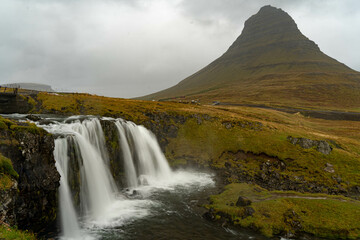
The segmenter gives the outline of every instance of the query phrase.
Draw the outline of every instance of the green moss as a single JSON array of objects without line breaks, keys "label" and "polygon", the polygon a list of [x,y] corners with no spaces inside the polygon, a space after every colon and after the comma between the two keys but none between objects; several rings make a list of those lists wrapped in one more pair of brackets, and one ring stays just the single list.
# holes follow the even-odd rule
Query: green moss
[{"label": "green moss", "polygon": [[0,173],[0,190],[7,190],[11,188],[13,184],[13,180],[7,175],[6,174]]},{"label": "green moss", "polygon": [[[232,163],[232,167],[244,171],[251,176],[262,173],[260,166],[266,159],[255,156],[262,154],[281,160],[286,164],[286,169],[279,171],[281,175],[289,177],[292,179],[302,175],[305,181],[313,182],[330,187],[334,187],[338,184],[333,178],[334,174],[329,173],[324,170],[326,162],[332,164],[337,175],[341,177],[343,182],[347,182],[349,186],[354,186],[360,184],[360,167],[359,154],[355,148],[349,150],[334,148],[330,155],[326,155],[321,153],[314,149],[304,149],[297,145],[293,145],[287,140],[287,136],[293,135],[316,140],[325,140],[303,131],[299,134],[299,129],[274,129],[265,125],[260,129],[255,129],[251,127],[243,127],[238,125],[234,125],[229,129],[224,126],[220,120],[210,121],[203,120],[200,125],[195,118],[191,118],[183,125],[179,126],[178,137],[170,139],[169,144],[166,149],[167,155],[172,161],[190,156],[196,161],[203,164],[209,163],[216,168],[224,168],[226,163]],[[250,158],[234,160],[234,156],[230,154],[240,151],[256,155]],[[256,122],[248,124],[248,126],[254,126]]]},{"label": "green moss", "polygon": [[29,124],[25,126],[17,125],[11,125],[10,129],[14,132],[24,131],[37,135],[44,135],[49,134],[43,129],[38,127],[33,123],[29,123]]},{"label": "green moss", "polygon": [[6,124],[2,121],[0,121],[0,129],[7,129],[8,128]]},{"label": "green moss", "polygon": [[0,173],[5,174],[7,174],[17,179],[19,176],[18,174],[13,168],[11,160],[5,157],[0,154]]},{"label": "green moss", "polygon": [[0,131],[1,129],[5,130],[9,128],[10,126],[14,124],[13,122],[0,116]]},{"label": "green moss", "polygon": [[[218,214],[222,212],[230,215],[235,224],[245,227],[249,227],[257,229],[264,235],[269,237],[289,231],[296,231],[305,232],[320,237],[324,237],[334,239],[356,239],[360,237],[360,202],[348,198],[323,194],[307,194],[297,193],[290,191],[268,191],[256,185],[242,184],[229,184],[223,193],[211,197],[211,205],[207,206],[214,209]],[[251,206],[256,212],[251,216],[244,215],[244,208],[235,206],[235,204],[239,196],[244,196],[248,198],[252,201]],[[287,214],[289,211],[294,213],[297,221],[301,224],[301,229],[295,229],[287,219]]]},{"label": "green moss", "polygon": [[[280,175],[292,179],[302,176],[305,181],[311,182],[333,188],[338,188],[339,184],[333,179],[340,176],[342,187],[347,189],[360,183],[360,138],[360,124],[356,122],[346,124],[342,121],[330,121],[306,118],[298,114],[288,114],[271,110],[241,107],[221,106],[214,107],[189,104],[180,104],[165,102],[139,101],[104,97],[86,94],[57,94],[39,93],[35,99],[41,107],[39,113],[88,114],[106,116],[122,117],[140,124],[150,122],[154,125],[166,125],[171,123],[178,128],[178,136],[174,138],[168,138],[169,143],[166,147],[166,155],[171,163],[175,165],[182,164],[191,161],[204,165],[210,165],[216,168],[224,168],[226,162],[231,163],[232,167],[245,172],[252,177],[261,173],[260,166],[265,159],[255,157],[250,159],[234,161],[229,152],[235,153],[241,150],[246,153],[262,154],[279,159],[286,164],[286,169],[281,171]],[[325,155],[313,149],[304,149],[297,145],[292,145],[286,138],[290,136],[308,138],[314,140],[328,140],[335,141],[341,148],[334,147],[330,155]],[[324,168],[327,163],[333,164],[335,170],[334,174],[325,172]],[[179,116],[187,117],[185,124],[177,123],[174,119]],[[155,121],[147,116],[155,114],[160,117]],[[211,120],[202,118],[205,114],[211,116]],[[227,128],[225,123],[231,123],[233,127]],[[195,114],[202,119],[200,125]],[[165,115],[171,118],[160,118]]]},{"label": "green moss", "polygon": [[34,234],[26,231],[21,231],[17,229],[12,227],[8,227],[3,225],[0,225],[0,239],[13,240],[35,240],[36,238]]},{"label": "green moss", "polygon": [[36,105],[36,101],[30,96],[28,96],[27,100],[29,104],[31,104],[34,108]]}]

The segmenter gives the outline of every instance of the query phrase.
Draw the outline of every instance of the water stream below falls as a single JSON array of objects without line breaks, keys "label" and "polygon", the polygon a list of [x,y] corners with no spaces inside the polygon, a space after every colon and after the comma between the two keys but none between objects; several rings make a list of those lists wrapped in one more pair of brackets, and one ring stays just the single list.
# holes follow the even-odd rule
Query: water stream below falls
[{"label": "water stream below falls", "polygon": [[[208,173],[181,170],[177,171],[171,170],[158,144],[155,136],[148,130],[142,126],[119,119],[105,118],[101,121],[109,121],[113,125],[118,137],[119,159],[111,159],[105,140],[108,136],[104,135],[100,119],[95,117],[87,116],[76,116],[68,118],[48,118],[47,123],[37,122],[37,125],[56,135],[54,154],[57,168],[61,176],[59,192],[60,233],[56,238],[66,240],[109,239],[266,239],[255,234],[223,227],[218,224],[207,221],[201,217],[204,210],[201,206],[209,195],[214,194],[219,191],[212,174]],[[122,173],[113,171],[114,161],[121,161]]]}]

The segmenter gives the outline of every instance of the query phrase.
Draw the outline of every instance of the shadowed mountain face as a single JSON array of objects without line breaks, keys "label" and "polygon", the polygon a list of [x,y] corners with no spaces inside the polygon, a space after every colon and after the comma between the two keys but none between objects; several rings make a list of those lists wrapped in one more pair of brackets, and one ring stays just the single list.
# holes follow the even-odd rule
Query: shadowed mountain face
[{"label": "shadowed mountain face", "polygon": [[215,101],[234,103],[280,105],[298,107],[311,107],[337,109],[354,109],[360,104],[360,74],[321,52],[318,46],[301,33],[293,19],[285,11],[269,6],[264,6],[259,12],[248,19],[241,34],[225,53],[219,58],[198,72],[182,81],[174,87],[143,97],[148,100],[155,99],[199,99],[203,103]]}]

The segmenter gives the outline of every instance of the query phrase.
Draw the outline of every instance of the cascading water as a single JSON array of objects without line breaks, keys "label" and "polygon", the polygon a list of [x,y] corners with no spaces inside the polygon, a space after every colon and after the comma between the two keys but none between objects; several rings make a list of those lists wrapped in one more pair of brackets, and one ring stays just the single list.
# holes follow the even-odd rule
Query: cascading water
[{"label": "cascading water", "polygon": [[128,187],[137,187],[138,185],[137,175],[133,159],[128,141],[126,137],[124,128],[120,122],[121,121],[116,121],[115,124],[118,130],[119,136],[119,140],[123,154],[125,173]]},{"label": "cascading water", "polygon": [[62,227],[63,237],[66,238],[79,238],[81,237],[79,225],[77,221],[77,217],[75,211],[71,197],[71,193],[68,184],[68,163],[69,159],[67,155],[68,150],[67,141],[66,137],[60,139],[56,139],[55,142],[54,156],[56,160],[56,167],[61,176],[60,180],[59,195],[59,201],[61,202],[60,207],[60,218]]},{"label": "cascading water", "polygon": [[[219,192],[215,185],[211,174],[180,170],[171,171],[163,154],[153,134],[145,128],[120,119],[102,118],[105,122],[100,124],[100,120],[91,116],[76,116],[65,119],[57,116],[41,116],[46,121],[39,121],[37,125],[56,135],[54,154],[56,161],[56,166],[61,176],[59,192],[59,209],[62,234],[59,238],[65,240],[105,239],[109,240],[128,239],[230,239],[254,239],[254,234],[242,233],[210,223],[201,218],[201,213],[196,210],[208,196]],[[26,115],[16,114],[4,116],[22,121],[26,119]],[[108,149],[118,134],[118,141],[108,153]],[[101,124],[108,126],[105,131],[110,135],[105,136]],[[41,122],[53,122],[48,125],[41,125]],[[256,234],[256,239],[263,239]],[[117,131],[113,132],[113,126]]]},{"label": "cascading water", "polygon": [[[122,207],[126,206],[129,202],[118,190],[110,172],[108,154],[106,150],[105,139],[104,134],[99,119],[95,118],[88,119],[81,121],[73,117],[64,122],[43,126],[42,127],[53,133],[60,134],[61,137],[55,141],[55,147],[54,156],[56,161],[56,165],[61,176],[60,201],[60,207],[62,223],[63,238],[71,238],[78,239],[81,235],[76,213],[72,200],[68,174],[69,169],[69,155],[68,144],[72,144],[79,167],[80,197],[80,212],[81,218],[88,222],[95,224],[100,224],[119,217],[113,214],[116,209],[120,211]],[[171,170],[166,160],[159,147],[155,137],[150,131],[143,127],[120,119],[113,119],[107,121],[113,121],[118,131],[118,136],[124,163],[124,169],[127,187],[134,188],[144,184],[149,185],[153,185],[159,182],[168,180],[171,176]]]},{"label": "cascading water", "polygon": [[[143,126],[138,126],[131,122],[125,122],[118,119],[115,123],[118,129],[121,145],[124,153],[125,171],[127,177],[127,181],[130,187],[138,185],[137,181],[139,180],[141,184],[147,183],[151,185],[156,183],[156,181],[166,180],[171,177],[171,171],[166,159],[161,150],[154,135]],[[137,158],[137,163],[134,162],[134,157],[131,156],[129,143],[126,139],[126,131],[133,141],[134,145],[135,160]],[[136,173],[135,166],[138,165],[138,169]]]}]

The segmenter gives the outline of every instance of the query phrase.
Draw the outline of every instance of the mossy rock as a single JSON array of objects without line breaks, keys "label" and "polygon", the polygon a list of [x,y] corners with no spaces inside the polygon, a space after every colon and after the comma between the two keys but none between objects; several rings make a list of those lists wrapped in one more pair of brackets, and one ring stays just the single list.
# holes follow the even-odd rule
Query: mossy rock
[{"label": "mossy rock", "polygon": [[4,225],[0,225],[0,239],[13,240],[36,240],[36,238],[34,234],[27,231],[23,231],[19,230],[15,227],[11,227]]},{"label": "mossy rock", "polygon": [[11,160],[7,158],[0,154],[0,174],[6,174],[11,176],[15,178],[16,180],[19,176],[18,174],[14,169]]},{"label": "mossy rock", "polygon": [[[276,235],[281,235],[288,236],[289,233],[300,235],[304,233],[313,235],[319,237],[334,239],[358,239],[360,236],[360,202],[346,197],[321,194],[300,193],[289,191],[268,191],[256,185],[242,183],[228,185],[223,193],[211,197],[211,204],[207,207],[213,209],[217,215],[226,216],[230,216],[231,222],[242,227],[246,227],[258,230],[267,237],[272,237]],[[239,196],[245,196],[252,201],[250,206],[255,211],[250,215],[245,213],[246,207],[234,205]]]}]

